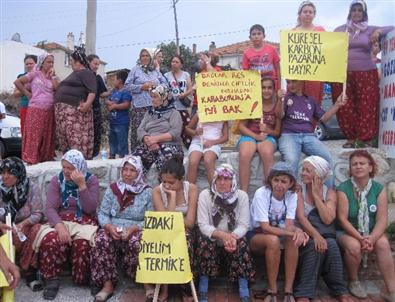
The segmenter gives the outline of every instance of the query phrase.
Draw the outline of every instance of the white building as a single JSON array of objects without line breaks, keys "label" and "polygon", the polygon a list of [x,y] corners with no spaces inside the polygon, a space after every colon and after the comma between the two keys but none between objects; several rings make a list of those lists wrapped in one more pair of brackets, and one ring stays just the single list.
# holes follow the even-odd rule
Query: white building
[{"label": "white building", "polygon": [[11,91],[15,88],[13,83],[18,75],[24,72],[24,60],[25,56],[29,54],[34,55],[42,55],[45,51],[36,47],[19,42],[13,41],[2,41],[0,44],[0,92],[5,91]]}]

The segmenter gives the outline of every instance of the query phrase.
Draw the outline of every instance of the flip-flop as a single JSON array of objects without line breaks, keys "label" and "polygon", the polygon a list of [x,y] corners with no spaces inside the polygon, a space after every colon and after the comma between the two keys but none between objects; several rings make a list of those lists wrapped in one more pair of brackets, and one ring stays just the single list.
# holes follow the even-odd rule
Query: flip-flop
[{"label": "flip-flop", "polygon": [[95,300],[93,301],[98,302],[104,302],[108,300],[113,296],[113,292],[111,293],[109,293],[105,291],[101,290],[100,292],[95,295]]},{"label": "flip-flop", "polygon": [[355,148],[355,143],[347,142],[341,146],[344,148]]}]

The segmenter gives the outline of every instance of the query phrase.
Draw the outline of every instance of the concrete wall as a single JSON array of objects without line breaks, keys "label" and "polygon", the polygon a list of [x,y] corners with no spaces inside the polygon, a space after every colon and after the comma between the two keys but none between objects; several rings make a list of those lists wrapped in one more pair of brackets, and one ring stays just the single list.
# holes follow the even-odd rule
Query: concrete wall
[{"label": "concrete wall", "polygon": [[0,92],[7,91],[14,91],[14,82],[18,75],[24,72],[24,59],[27,54],[40,55],[44,53],[45,51],[36,47],[22,43],[13,41],[4,41],[0,43]]}]

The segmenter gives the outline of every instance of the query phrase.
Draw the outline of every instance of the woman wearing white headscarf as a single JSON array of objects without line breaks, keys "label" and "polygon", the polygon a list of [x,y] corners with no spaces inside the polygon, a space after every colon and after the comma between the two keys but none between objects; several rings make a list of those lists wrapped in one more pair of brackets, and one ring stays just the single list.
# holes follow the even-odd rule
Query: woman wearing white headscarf
[{"label": "woman wearing white headscarf", "polygon": [[95,301],[105,301],[111,296],[118,281],[117,262],[118,258],[117,255],[122,255],[122,265],[128,277],[133,278],[135,274],[138,261],[139,243],[141,236],[141,230],[143,226],[145,211],[153,210],[152,201],[152,189],[143,181],[143,168],[140,157],[129,155],[122,160],[119,180],[111,184],[106,191],[98,211],[98,220],[99,224],[102,228],[98,233],[96,239],[96,245],[92,251],[91,256],[91,272],[94,285],[102,289],[95,297]]},{"label": "woman wearing white headscarf", "polygon": [[160,71],[160,62],[155,58],[158,53],[158,49],[143,48],[140,52],[139,59],[136,66],[132,68],[125,82],[125,88],[131,92],[132,96],[132,110],[130,134],[131,143],[130,150],[133,150],[139,143],[137,136],[137,130],[145,114],[152,105],[151,97],[149,92],[151,88],[160,84],[167,84],[167,81]]},{"label": "woman wearing white headscarf", "polygon": [[70,259],[72,270],[72,277],[74,282],[79,285],[88,283],[90,272],[90,253],[91,247],[88,240],[82,239],[78,236],[78,231],[82,228],[96,231],[95,227],[86,227],[85,225],[96,226],[96,218],[95,216],[99,198],[99,183],[96,176],[87,171],[87,164],[82,153],[78,150],[72,149],[65,153],[61,160],[62,170],[59,174],[54,176],[48,185],[47,194],[47,201],[45,211],[49,226],[54,229],[43,237],[39,250],[40,251],[39,258],[40,263],[39,268],[46,283],[43,294],[44,299],[51,300],[56,297],[59,287],[59,281],[58,276],[62,269],[64,263]]},{"label": "woman wearing white headscarf", "polygon": [[298,194],[297,219],[303,229],[312,239],[304,247],[300,248],[298,271],[296,281],[294,288],[294,295],[299,302],[308,301],[315,298],[318,281],[321,273],[332,295],[336,296],[339,301],[351,301],[343,277],[343,264],[339,248],[336,242],[336,230],[333,222],[336,216],[336,193],[330,188],[326,187],[323,183],[332,173],[329,163],[324,159],[318,156],[309,156],[302,163],[302,170],[301,175],[302,185],[302,189]]},{"label": "woman wearing white headscarf", "polygon": [[198,265],[200,277],[199,284],[199,301],[203,302],[207,302],[207,297],[209,278],[217,276],[220,271],[220,264],[225,262],[228,269],[228,278],[232,281],[238,281],[239,285],[239,294],[242,302],[250,301],[248,286],[248,280],[252,279],[254,275],[254,269],[246,235],[249,225],[249,203],[247,194],[243,191],[237,188],[237,177],[235,172],[231,166],[227,164],[223,164],[215,170],[211,187],[201,192],[199,196],[198,204],[197,219],[199,228],[196,251],[196,264]]},{"label": "woman wearing white headscarf", "polygon": [[[55,153],[55,128],[54,99],[54,92],[59,84],[59,80],[54,71],[54,56],[46,53],[39,56],[38,61],[36,65],[35,70],[17,79],[14,83],[18,90],[20,91],[30,99],[25,122],[24,133],[22,133],[22,159],[29,164],[36,164],[40,162],[53,160]],[[25,87],[30,82],[31,92]]]},{"label": "woman wearing white headscarf", "polygon": [[388,294],[383,294],[385,301],[395,302],[395,275],[394,262],[389,242],[385,232],[388,221],[388,201],[386,191],[384,187],[373,179],[377,171],[377,166],[371,154],[364,150],[356,150],[350,154],[349,163],[349,170],[350,178],[340,184],[337,188],[338,206],[337,213],[337,217],[339,228],[337,232],[337,239],[339,244],[344,251],[344,260],[349,281],[348,286],[351,294],[362,300],[368,296],[358,279],[358,269],[362,260],[362,256],[374,252],[376,256],[377,263],[388,292]]}]

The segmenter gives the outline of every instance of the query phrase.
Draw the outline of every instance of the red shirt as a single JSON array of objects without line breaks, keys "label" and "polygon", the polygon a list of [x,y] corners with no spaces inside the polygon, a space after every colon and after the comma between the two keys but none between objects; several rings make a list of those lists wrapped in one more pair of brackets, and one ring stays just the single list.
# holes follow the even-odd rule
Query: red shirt
[{"label": "red shirt", "polygon": [[243,54],[242,69],[247,70],[256,70],[260,72],[262,76],[266,76],[276,80],[278,76],[276,72],[276,66],[278,66],[280,59],[275,47],[268,44],[264,44],[264,47],[259,51],[254,50],[256,49],[250,48],[246,49]]}]

